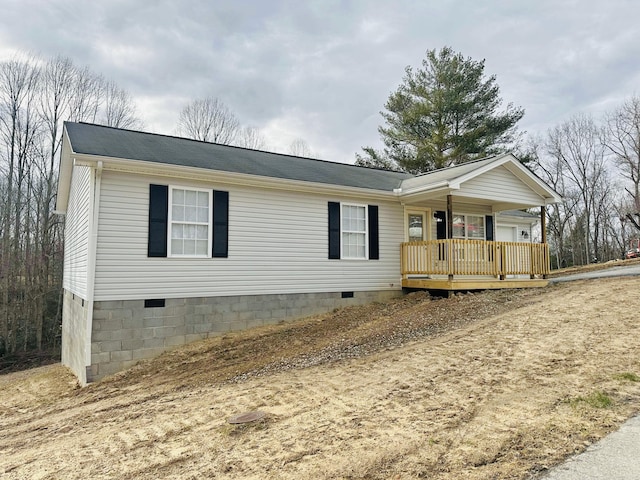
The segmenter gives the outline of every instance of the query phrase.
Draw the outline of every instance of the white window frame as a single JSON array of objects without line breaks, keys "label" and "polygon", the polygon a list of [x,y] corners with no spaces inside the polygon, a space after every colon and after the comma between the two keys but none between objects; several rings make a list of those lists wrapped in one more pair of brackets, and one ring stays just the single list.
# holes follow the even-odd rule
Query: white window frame
[{"label": "white window frame", "polygon": [[[481,214],[472,214],[468,213],[454,212],[453,216],[463,217],[465,227],[464,228],[464,236],[453,236],[454,239],[456,239],[486,240],[487,235],[486,226],[486,220],[485,215]],[[477,217],[482,219],[483,229],[484,234],[482,238],[469,237],[468,232],[468,222],[467,217]]]},{"label": "white window frame", "polygon": [[[189,186],[175,185],[169,185],[168,205],[167,238],[167,256],[175,258],[212,258],[212,228],[213,190]],[[173,221],[173,196],[174,190],[183,190],[188,191],[203,192],[208,194],[208,215],[207,222],[197,222]],[[174,254],[172,251],[172,229],[174,224],[207,225],[207,251],[205,255],[195,254]]]},{"label": "white window frame", "polygon": [[[369,232],[368,209],[368,205],[364,204],[346,203],[340,202],[340,258],[347,260],[367,260],[369,256]],[[344,207],[353,207],[364,208],[364,215],[365,227],[364,231],[346,230],[343,228],[344,222]],[[344,233],[351,233],[360,234],[364,233],[364,243],[365,251],[363,257],[353,257],[345,255],[345,250]]]}]

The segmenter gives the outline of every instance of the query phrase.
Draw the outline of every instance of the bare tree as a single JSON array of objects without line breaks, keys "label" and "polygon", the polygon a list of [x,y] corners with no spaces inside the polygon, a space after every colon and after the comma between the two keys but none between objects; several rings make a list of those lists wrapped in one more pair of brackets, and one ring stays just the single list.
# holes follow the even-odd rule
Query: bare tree
[{"label": "bare tree", "polygon": [[129,93],[120,87],[113,81],[106,81],[103,86],[104,105],[103,108],[103,119],[101,123],[110,126],[118,128],[142,128],[142,122],[137,118],[135,105]]},{"label": "bare tree", "polygon": [[236,117],[221,101],[216,98],[204,98],[206,99],[196,100],[184,107],[180,114],[177,129],[178,134],[197,140],[230,145],[234,143],[240,127],[239,121]]},{"label": "bare tree", "polygon": [[22,216],[24,212],[23,195],[28,176],[28,165],[27,156],[32,148],[37,129],[37,124],[34,113],[34,96],[39,76],[39,70],[32,58],[16,58],[0,64],[0,140],[5,148],[2,166],[5,193],[2,209],[2,236],[0,248],[1,263],[0,330],[0,352],[13,352],[16,348],[20,314],[17,310],[16,297],[18,297],[23,277],[21,273],[20,251],[22,236]]},{"label": "bare tree", "polygon": [[296,138],[289,146],[289,154],[302,157],[310,157],[312,154],[310,148],[308,144],[304,139],[300,138]]},{"label": "bare tree", "polygon": [[78,87],[79,77],[88,76],[86,72],[77,69],[69,58],[58,56],[47,61],[43,67],[39,91],[40,103],[40,113],[43,129],[40,150],[33,160],[33,165],[36,170],[33,180],[36,251],[38,260],[36,281],[33,289],[37,299],[33,320],[35,324],[35,348],[42,349],[45,338],[45,325],[55,324],[55,317],[51,318],[50,304],[56,305],[56,313],[61,307],[61,299],[59,294],[62,272],[62,261],[61,242],[62,230],[60,221],[53,213],[57,175],[57,162],[61,146],[63,121],[70,117],[74,108],[78,108],[77,115],[81,115],[82,105],[91,104],[92,100],[87,101],[76,96],[83,94],[92,98],[95,94],[95,89],[83,89]]},{"label": "bare tree", "polygon": [[607,180],[606,171],[605,151],[601,141],[601,130],[589,116],[578,115],[549,131],[547,142],[547,150],[549,155],[562,165],[563,173],[571,184],[578,192],[584,217],[581,221],[583,231],[585,259],[588,263],[597,253],[597,233],[594,229],[595,214],[599,197],[597,192]]},{"label": "bare tree", "polygon": [[68,119],[74,121],[82,121],[95,122],[101,105],[103,88],[102,86],[103,82],[102,78],[92,72],[87,68],[77,69],[74,73],[73,92],[71,98],[69,117]]},{"label": "bare tree", "polygon": [[605,144],[609,151],[613,154],[617,164],[623,176],[630,182],[630,186],[625,188],[632,200],[631,204],[624,215],[640,232],[640,97],[635,96],[625,102],[617,109],[606,116],[605,129],[606,127]]},{"label": "bare tree", "polygon": [[579,201],[575,192],[570,190],[566,184],[566,177],[564,164],[555,157],[541,157],[538,153],[538,146],[534,145],[536,159],[535,169],[542,178],[559,193],[563,196],[564,201],[560,204],[552,205],[547,208],[547,225],[549,236],[549,243],[555,258],[555,268],[562,268],[573,262],[572,253],[567,244]]},{"label": "bare tree", "polygon": [[264,137],[257,128],[253,127],[245,127],[240,130],[235,142],[235,145],[240,147],[257,150],[264,150],[267,148],[266,141]]},{"label": "bare tree", "polygon": [[34,57],[20,56],[0,64],[0,355],[54,346],[60,333],[63,239],[62,222],[53,212],[57,175],[57,169],[64,120],[91,121],[104,117],[117,126],[129,125],[134,118],[130,96],[113,84],[109,84],[86,68],[78,70],[68,58],[57,57],[44,62]]}]

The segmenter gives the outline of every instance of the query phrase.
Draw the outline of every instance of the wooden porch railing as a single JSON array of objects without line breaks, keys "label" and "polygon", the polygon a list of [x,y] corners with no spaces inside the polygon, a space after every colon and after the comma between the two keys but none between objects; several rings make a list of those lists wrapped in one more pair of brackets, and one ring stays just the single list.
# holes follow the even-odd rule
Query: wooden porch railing
[{"label": "wooden porch railing", "polygon": [[413,242],[406,242],[401,244],[401,252],[402,272],[403,278],[407,275],[484,275],[499,276],[524,274],[531,275],[545,275],[549,273],[549,249],[547,244],[453,239]]}]

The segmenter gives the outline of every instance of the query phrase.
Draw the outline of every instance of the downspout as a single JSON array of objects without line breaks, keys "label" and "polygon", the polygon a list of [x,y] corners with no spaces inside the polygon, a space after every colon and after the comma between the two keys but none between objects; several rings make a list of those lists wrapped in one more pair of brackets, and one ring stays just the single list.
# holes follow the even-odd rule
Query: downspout
[{"label": "downspout", "polygon": [[94,303],[95,278],[99,212],[101,191],[101,178],[103,167],[103,162],[98,160],[95,170],[93,196],[92,203],[93,209],[90,221],[91,228],[89,237],[87,271],[87,319],[85,335],[85,363],[86,369],[84,381],[87,384],[91,378],[91,367],[92,363],[91,358],[92,336],[93,309]]}]

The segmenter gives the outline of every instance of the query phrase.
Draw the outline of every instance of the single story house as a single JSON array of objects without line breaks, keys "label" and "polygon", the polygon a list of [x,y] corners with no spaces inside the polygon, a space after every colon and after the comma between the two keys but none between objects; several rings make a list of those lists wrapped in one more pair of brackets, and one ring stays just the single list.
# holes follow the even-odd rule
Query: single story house
[{"label": "single story house", "polygon": [[56,210],[66,215],[65,239],[62,359],[85,385],[174,346],[221,333],[328,311],[340,306],[370,302],[401,295],[403,287],[448,289],[489,288],[542,285],[548,268],[548,248],[545,243],[524,243],[518,234],[500,243],[500,211],[548,206],[561,200],[559,195],[511,155],[501,155],[418,176],[83,123],[64,123]]}]

